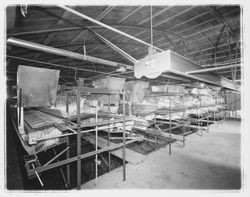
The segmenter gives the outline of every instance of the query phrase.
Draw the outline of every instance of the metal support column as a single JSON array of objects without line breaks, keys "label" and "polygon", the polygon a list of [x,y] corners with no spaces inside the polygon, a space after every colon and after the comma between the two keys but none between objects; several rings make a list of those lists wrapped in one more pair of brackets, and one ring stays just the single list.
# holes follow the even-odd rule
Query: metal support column
[{"label": "metal support column", "polygon": [[[66,173],[67,177],[67,184],[69,189],[70,185],[70,164],[67,164],[66,169],[67,175]],[[66,152],[66,159],[69,159],[70,157],[70,149],[68,149]],[[70,147],[69,142],[69,137],[68,135],[66,145],[68,148]]]},{"label": "metal support column", "polygon": [[183,121],[183,147],[185,147],[185,134],[186,130],[185,121],[184,117],[185,119],[185,110],[183,110],[183,119],[182,117]]},{"label": "metal support column", "polygon": [[[157,147],[157,135],[155,135],[155,148],[154,146],[155,150],[157,149],[156,145]],[[156,126],[156,118],[154,118],[154,129],[156,130],[157,129]]]},{"label": "metal support column", "polygon": [[20,87],[19,92],[18,99],[19,97],[18,102],[19,100],[18,105],[18,126],[21,126],[21,121],[22,115],[21,117],[22,112],[21,114],[22,106],[22,90]]},{"label": "metal support column", "polygon": [[[98,158],[98,154],[95,154],[95,183],[96,185],[98,174],[98,162],[99,164]],[[98,149],[98,130],[97,126],[95,126],[95,151],[99,150]],[[97,103],[96,108],[96,110],[95,119],[97,125],[98,119],[98,113],[99,107]]]},{"label": "metal support column", "polygon": [[207,113],[207,134],[209,131],[209,110]]},{"label": "metal support column", "polygon": [[[108,169],[110,172],[111,168],[111,153],[112,152],[108,151],[108,165],[109,169]],[[111,105],[110,95],[108,95],[108,118],[110,122],[110,103]],[[110,128],[108,128],[108,146],[110,146]]]},{"label": "metal support column", "polygon": [[171,112],[172,114],[171,109],[171,100],[169,100],[169,123],[170,121],[169,130],[169,137],[170,139],[169,143],[170,141],[169,146],[169,155],[171,155],[171,138],[172,140],[171,131],[172,133],[171,128],[172,130],[171,126],[172,122],[171,117]]},{"label": "metal support column", "polygon": [[80,190],[81,186],[81,132],[80,134],[81,130],[81,119],[80,114],[81,116],[80,111],[80,85],[78,80],[77,93],[77,189]]},{"label": "metal support column", "polygon": [[69,96],[67,92],[66,97],[66,111],[68,114],[68,119],[69,117]]},{"label": "metal support column", "polygon": [[203,136],[203,128],[202,125],[203,127],[202,123],[203,125],[201,118],[202,120],[202,112],[203,106],[202,99],[201,97],[200,103],[201,109],[200,107],[201,110],[199,116],[199,123],[201,132],[201,136]]},{"label": "metal support column", "polygon": [[[216,118],[217,116],[215,112],[215,115],[214,120],[216,120],[216,125],[218,128],[218,118]],[[218,106],[218,96],[216,96],[216,100],[215,103],[216,101],[215,105]]]},{"label": "metal support column", "polygon": [[123,90],[122,94],[123,106],[123,147],[122,151],[123,163],[123,181],[127,180],[126,179],[126,168],[125,161],[126,163],[125,158],[126,157],[125,153],[126,155],[125,150],[125,93]]},{"label": "metal support column", "polygon": [[[69,188],[70,186],[70,164],[67,164],[66,167],[67,184]],[[69,117],[69,96],[70,95],[66,94],[66,111],[68,114],[68,119]],[[66,143],[67,148],[71,148],[70,147],[69,137],[70,139],[69,135],[66,140],[67,140]],[[69,159],[70,157],[70,149],[68,149],[66,153],[66,159]]]}]

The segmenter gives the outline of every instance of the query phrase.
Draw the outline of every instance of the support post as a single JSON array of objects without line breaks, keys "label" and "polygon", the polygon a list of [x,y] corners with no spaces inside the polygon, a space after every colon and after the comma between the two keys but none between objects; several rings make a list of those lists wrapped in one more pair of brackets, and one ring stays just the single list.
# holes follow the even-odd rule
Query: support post
[{"label": "support post", "polygon": [[[155,135],[155,150],[158,148],[156,147],[157,145],[157,135]],[[154,129],[156,130],[157,129],[156,126],[156,118],[154,118]]]},{"label": "support post", "polygon": [[201,136],[203,136],[203,126],[202,128],[203,124],[202,126],[203,122],[201,121],[202,115],[202,109],[203,105],[202,100],[201,98],[200,104],[201,108],[201,112],[199,116],[199,121],[201,132]]},{"label": "support post", "polygon": [[207,113],[207,134],[209,131],[209,110]]},{"label": "support post", "polygon": [[185,135],[186,129],[184,117],[185,115],[185,108],[183,111],[183,119],[182,117],[183,121],[183,147],[185,147]]},{"label": "support post", "polygon": [[[70,164],[67,164],[66,168],[67,176],[67,183],[69,189],[70,186]],[[69,141],[69,135],[67,138],[66,146],[69,148],[66,152],[66,159],[69,159],[70,157],[70,150],[69,146],[70,148]]]},{"label": "support post", "polygon": [[[98,174],[98,154],[95,154],[95,183],[96,185]],[[98,149],[98,129],[96,125],[95,127],[95,151],[99,150]],[[95,119],[97,125],[98,119],[98,102],[96,106],[96,110]]]},{"label": "support post", "polygon": [[81,125],[80,108],[80,85],[78,80],[77,89],[77,189],[80,190],[81,186]]},{"label": "support post", "polygon": [[22,91],[21,87],[20,89],[18,87],[18,101],[17,105],[18,103],[17,109],[18,125],[18,129],[21,135],[25,134],[24,127],[24,113],[22,99]]},{"label": "support post", "polygon": [[[66,166],[67,184],[69,188],[70,186],[70,164],[67,164]],[[69,117],[69,96],[70,95],[66,94],[66,111],[68,114],[68,119]],[[70,148],[70,144],[69,139],[70,141],[69,137],[70,139],[69,135],[66,140],[67,140],[66,143],[66,147],[68,148]],[[70,157],[70,149],[68,149],[66,152],[66,159],[69,159]]]},{"label": "support post", "polygon": [[67,92],[66,95],[66,112],[69,113],[69,96]]},{"label": "support post", "polygon": [[18,105],[18,124],[20,128],[21,124],[22,112],[21,114],[22,110],[22,89],[20,88],[19,90],[19,94],[18,97],[19,95],[18,99],[19,98],[18,102],[19,100]]},{"label": "support post", "polygon": [[126,168],[125,161],[126,163],[125,158],[126,157],[125,153],[126,155],[125,150],[125,93],[123,90],[122,94],[123,106],[123,148],[122,152],[123,162],[123,181],[127,180],[126,179]]},{"label": "support post", "polygon": [[[110,172],[111,168],[111,154],[109,150],[108,152],[108,165],[109,169],[108,169]],[[110,99],[110,95],[108,95],[108,118],[110,121],[110,106],[111,102]],[[108,128],[108,146],[110,146],[110,128]]]},{"label": "support post", "polygon": [[172,132],[171,129],[172,129],[171,126],[172,122],[171,117],[171,100],[169,100],[169,121],[170,123],[169,128],[170,126],[169,131],[169,136],[170,140],[169,147],[169,155],[171,155],[171,138],[172,140],[171,133]]}]

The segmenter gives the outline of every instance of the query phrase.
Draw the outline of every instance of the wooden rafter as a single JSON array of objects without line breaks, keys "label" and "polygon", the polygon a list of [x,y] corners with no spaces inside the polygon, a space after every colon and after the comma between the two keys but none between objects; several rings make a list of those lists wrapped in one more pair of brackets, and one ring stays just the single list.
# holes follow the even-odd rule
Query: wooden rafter
[{"label": "wooden rafter", "polygon": [[104,11],[97,16],[96,20],[100,21],[107,15],[116,7],[114,6],[108,6]]},{"label": "wooden rafter", "polygon": [[[168,6],[164,8],[156,13],[152,15],[152,19],[165,12],[171,8],[170,5],[168,8]],[[151,17],[149,17],[143,20],[136,24],[138,25],[139,25],[139,26],[143,24],[151,19]]]},{"label": "wooden rafter", "polygon": [[228,21],[225,17],[216,7],[212,6],[210,6],[209,9],[214,11],[214,12],[219,19],[225,24],[223,25],[226,25],[232,37],[236,43],[237,46],[240,51],[240,46],[237,38],[236,35],[235,35],[233,30]]},{"label": "wooden rafter", "polygon": [[124,21],[128,18],[133,15],[145,6],[140,6],[134,9],[134,10],[124,17],[117,22],[117,24],[118,24]]},{"label": "wooden rafter", "polygon": [[179,12],[172,16],[165,19],[154,24],[153,23],[153,27],[156,27],[161,25],[179,16],[189,11],[195,7],[192,6],[190,7],[189,7],[180,12]]}]

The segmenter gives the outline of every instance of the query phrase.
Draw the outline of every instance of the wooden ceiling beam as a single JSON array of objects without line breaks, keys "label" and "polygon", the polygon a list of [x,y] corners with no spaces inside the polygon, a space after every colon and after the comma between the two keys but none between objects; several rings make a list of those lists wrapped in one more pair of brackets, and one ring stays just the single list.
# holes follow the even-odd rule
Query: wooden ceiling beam
[{"label": "wooden ceiling beam", "polygon": [[163,50],[157,47],[153,46],[149,43],[147,43],[135,37],[125,33],[115,28],[111,27],[111,26],[98,21],[88,16],[76,11],[76,10],[73,9],[66,6],[63,6],[59,5],[57,6],[80,17],[81,18],[83,18],[96,24],[104,27],[124,36],[134,40],[143,44],[147,46],[152,47],[157,50],[159,51],[163,51]]},{"label": "wooden ceiling beam", "polygon": [[[223,43],[225,44],[219,44],[221,45],[217,46],[217,49],[223,47],[228,46],[228,43]],[[214,47],[210,47],[202,49],[202,52],[214,49]],[[194,52],[190,52],[190,54],[200,53],[198,52],[200,51],[192,51]],[[232,42],[231,45],[235,44],[236,43]],[[201,48],[203,48],[202,45]]]},{"label": "wooden ceiling beam", "polygon": [[96,20],[100,21],[107,15],[116,7],[114,6],[108,6],[104,11],[97,16]]},{"label": "wooden ceiling beam", "polygon": [[[237,59],[234,59],[230,60],[228,58],[228,54],[227,56],[216,57],[216,63],[215,64],[218,64],[223,61],[218,61],[221,59],[226,59],[224,58],[228,59],[228,61],[233,61]],[[200,60],[200,63],[201,65],[206,63],[208,61],[206,60]],[[215,63],[210,63],[210,65],[215,65],[213,64]],[[212,60],[214,60],[214,58],[209,58]],[[195,61],[197,60],[192,60]]]},{"label": "wooden ceiling beam", "polygon": [[167,29],[170,30],[175,29],[175,28],[188,23],[189,22],[194,20],[198,18],[200,18],[210,13],[210,11],[205,12],[203,13],[190,18],[189,19],[184,21],[180,23],[176,23],[178,24],[172,26],[169,28]]},{"label": "wooden ceiling beam", "polygon": [[[156,17],[161,14],[165,12],[171,8],[173,7],[171,6],[166,6],[166,7],[156,13],[152,15],[152,20],[155,16]],[[143,24],[151,19],[151,17],[149,17],[145,19],[136,24],[136,25],[140,25],[139,26]]]},{"label": "wooden ceiling beam", "polygon": [[[194,33],[184,36],[182,36],[184,40],[194,36],[200,33],[205,33],[203,32],[211,31],[215,28],[219,28],[223,26],[225,24],[217,24],[219,25],[212,26],[205,29],[203,29],[199,31],[194,31]],[[232,22],[239,20],[238,18],[235,18],[231,20],[229,21]],[[161,45],[159,45],[159,47],[163,46],[167,44],[170,44],[168,43],[164,43]],[[174,39],[176,40],[172,40],[172,42],[176,42],[180,40],[178,39]],[[190,41],[192,41],[191,39]]]},{"label": "wooden ceiling beam", "polygon": [[233,30],[231,26],[223,14],[217,9],[215,8],[217,7],[211,6],[209,7],[208,7],[211,11],[212,9],[215,14],[219,19],[220,20],[225,24],[223,25],[226,25],[232,37],[236,43],[237,46],[240,52],[240,46],[237,38],[236,35],[235,35]]},{"label": "wooden ceiling beam", "polygon": [[[213,21],[217,21],[219,19],[217,18],[212,18],[214,17],[210,18],[209,20],[203,20],[205,21],[201,23],[197,23],[196,25],[188,27],[189,28],[184,28],[184,29],[178,32],[178,33],[182,33],[188,30],[196,28],[202,25],[207,24]],[[239,8],[232,10],[228,12],[223,15],[225,17],[239,10],[237,9]]]},{"label": "wooden ceiling beam", "polygon": [[190,6],[192,7],[189,7],[180,12],[179,12],[174,15],[170,17],[168,17],[165,19],[154,24],[153,23],[153,27],[156,27],[161,25],[179,16],[189,11],[194,8],[194,6]]},{"label": "wooden ceiling beam", "polygon": [[118,24],[124,21],[128,18],[133,15],[145,6],[140,6],[136,8],[131,12],[117,22],[117,24]]},{"label": "wooden ceiling beam", "polygon": [[133,63],[136,63],[137,61],[136,59],[127,53],[123,50],[118,47],[114,44],[101,35],[94,31],[95,30],[90,29],[90,31],[94,33],[94,35],[98,37],[99,39],[110,47],[117,52],[127,59]]},{"label": "wooden ceiling beam", "polygon": [[224,25],[221,29],[221,30],[215,44],[215,47],[216,49],[221,39],[223,33],[226,26]]},{"label": "wooden ceiling beam", "polygon": [[[101,47],[99,46],[97,46],[89,51],[88,52],[88,53],[92,53],[99,48]],[[118,34],[117,35],[112,38],[114,39],[118,37],[122,35]],[[125,32],[129,31],[127,30],[128,31],[123,31]]]}]

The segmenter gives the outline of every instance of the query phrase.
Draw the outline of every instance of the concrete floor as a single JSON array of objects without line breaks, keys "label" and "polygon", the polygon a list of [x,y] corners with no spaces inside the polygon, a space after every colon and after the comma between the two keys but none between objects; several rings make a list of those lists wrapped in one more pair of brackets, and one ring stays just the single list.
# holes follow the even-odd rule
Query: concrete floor
[{"label": "concrete floor", "polygon": [[187,137],[186,146],[185,148],[181,147],[181,144],[175,143],[172,147],[172,155],[168,155],[168,147],[160,149],[146,156],[145,161],[136,165],[128,164],[126,165],[127,173],[127,179],[124,183],[122,180],[122,168],[119,168],[109,173],[99,177],[95,185],[93,180],[82,185],[82,189],[125,189],[130,188],[143,189],[232,189],[236,190],[241,188],[241,166],[240,162],[241,146],[241,141],[240,128],[241,122],[237,120],[227,120],[217,126],[217,125],[211,125],[209,133],[203,132],[203,136],[198,135],[198,133],[191,134]]}]

